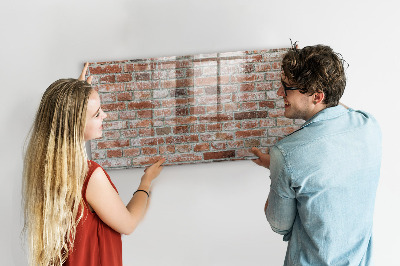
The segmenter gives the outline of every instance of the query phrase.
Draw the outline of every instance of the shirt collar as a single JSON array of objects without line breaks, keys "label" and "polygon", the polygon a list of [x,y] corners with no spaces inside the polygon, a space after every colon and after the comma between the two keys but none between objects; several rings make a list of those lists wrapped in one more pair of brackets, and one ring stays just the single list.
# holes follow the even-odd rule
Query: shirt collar
[{"label": "shirt collar", "polygon": [[341,105],[339,105],[337,106],[331,107],[323,109],[308,120],[300,127],[300,129],[305,127],[313,123],[327,120],[335,118],[343,115],[349,111],[349,109],[347,109]]}]

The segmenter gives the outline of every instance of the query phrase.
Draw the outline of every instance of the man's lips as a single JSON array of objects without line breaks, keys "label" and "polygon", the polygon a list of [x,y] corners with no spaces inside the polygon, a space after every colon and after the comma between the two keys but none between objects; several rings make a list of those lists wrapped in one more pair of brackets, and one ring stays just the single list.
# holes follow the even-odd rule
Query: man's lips
[{"label": "man's lips", "polygon": [[284,101],[284,104],[285,108],[290,106],[290,104],[286,101]]}]

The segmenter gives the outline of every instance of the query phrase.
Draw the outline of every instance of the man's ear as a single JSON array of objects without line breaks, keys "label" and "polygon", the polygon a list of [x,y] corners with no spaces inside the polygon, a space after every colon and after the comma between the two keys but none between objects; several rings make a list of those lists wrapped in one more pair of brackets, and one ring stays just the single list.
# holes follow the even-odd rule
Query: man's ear
[{"label": "man's ear", "polygon": [[325,97],[324,93],[322,92],[318,92],[314,93],[312,97],[313,97],[313,103],[315,104],[322,103]]}]

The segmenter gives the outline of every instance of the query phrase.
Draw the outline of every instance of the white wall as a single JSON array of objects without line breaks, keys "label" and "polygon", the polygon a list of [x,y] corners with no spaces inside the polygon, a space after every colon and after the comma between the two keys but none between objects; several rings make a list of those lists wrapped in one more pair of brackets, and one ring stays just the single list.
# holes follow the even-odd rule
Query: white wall
[{"label": "white wall", "polygon": [[[381,123],[384,138],[383,161],[375,214],[375,265],[396,265],[400,234],[398,228],[400,195],[399,190],[399,141],[398,137],[399,89],[398,81],[400,65],[398,4],[394,1],[318,1],[212,0],[138,1],[66,1],[48,0],[27,1],[16,0],[0,2],[0,15],[1,139],[1,220],[0,265],[26,265],[26,257],[20,243],[21,217],[21,191],[22,148],[42,93],[52,81],[62,77],[77,77],[84,61],[116,60],[243,50],[288,47],[290,37],[302,46],[321,43],[329,45],[342,54],[349,63],[347,88],[342,101],[356,109],[363,109],[375,115]],[[269,227],[262,212],[269,185],[268,172],[247,161],[232,162],[166,167],[154,186],[152,201],[147,217],[131,236],[123,237],[124,265],[282,265],[286,246]],[[136,189],[142,169],[109,171],[125,203]]]}]

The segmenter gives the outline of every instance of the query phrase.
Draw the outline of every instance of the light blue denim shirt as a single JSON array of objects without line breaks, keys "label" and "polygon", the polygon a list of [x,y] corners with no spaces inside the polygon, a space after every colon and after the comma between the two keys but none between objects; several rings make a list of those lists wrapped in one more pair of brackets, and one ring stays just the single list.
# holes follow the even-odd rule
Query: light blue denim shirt
[{"label": "light blue denim shirt", "polygon": [[284,241],[289,241],[284,265],[371,265],[372,233],[373,216],[375,197],[380,172],[381,154],[381,133],[377,121],[368,113],[347,109],[342,106],[337,106],[322,110],[302,125],[300,129],[279,141],[270,151],[271,158],[270,169],[271,186],[268,199],[269,203],[266,213],[267,219],[274,231],[283,235]]}]

